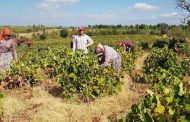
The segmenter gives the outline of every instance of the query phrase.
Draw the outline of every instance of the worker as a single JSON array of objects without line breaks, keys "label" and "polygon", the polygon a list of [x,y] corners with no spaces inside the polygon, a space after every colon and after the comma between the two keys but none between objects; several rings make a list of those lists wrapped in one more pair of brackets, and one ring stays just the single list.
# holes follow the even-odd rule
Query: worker
[{"label": "worker", "polygon": [[128,51],[130,53],[134,51],[135,46],[133,42],[131,41],[125,40],[127,41],[118,41],[116,44],[120,46],[123,46],[125,51]]},{"label": "worker", "polygon": [[105,45],[104,47],[102,44],[98,44],[96,48],[95,47],[95,52],[98,57],[100,58],[99,61],[100,59],[100,64],[104,67],[106,67],[111,64],[113,64],[114,68],[114,69],[119,70],[120,70],[121,66],[121,57],[118,52],[111,47]]},{"label": "worker", "polygon": [[72,41],[72,45],[74,46],[71,46],[73,51],[75,52],[76,51],[80,49],[84,51],[84,54],[87,54],[88,53],[88,49],[86,49],[94,43],[94,42],[89,36],[84,33],[84,32],[86,29],[86,28],[82,26],[80,27],[79,28],[79,35],[73,35]]},{"label": "worker", "polygon": [[0,71],[3,72],[8,68],[9,68],[13,60],[13,58],[17,61],[16,45],[14,41],[10,38],[11,34],[11,30],[8,28],[4,28],[2,32],[3,39],[0,42]]}]

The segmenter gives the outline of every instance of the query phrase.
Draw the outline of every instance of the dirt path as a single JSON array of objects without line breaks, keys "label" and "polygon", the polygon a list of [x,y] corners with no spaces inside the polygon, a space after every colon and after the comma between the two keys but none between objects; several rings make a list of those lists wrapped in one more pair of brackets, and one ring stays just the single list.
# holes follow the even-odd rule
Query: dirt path
[{"label": "dirt path", "polygon": [[[139,85],[138,87],[138,91],[131,91],[131,87],[133,84],[129,75],[125,75],[123,80],[124,82],[121,92],[115,95],[106,97],[100,98],[90,103],[83,103],[79,102],[79,103],[71,101],[66,102],[62,99],[57,96],[59,93],[59,89],[58,85],[50,81],[42,83],[42,85],[37,87],[32,88],[28,87],[28,88],[17,89],[7,93],[4,101],[4,121],[13,122],[29,122],[27,121],[34,122],[90,122],[100,122],[98,121],[104,122],[109,120],[107,119],[118,115],[121,113],[127,112],[133,103],[138,102],[141,95],[140,92],[144,93],[147,86]],[[138,68],[141,68],[144,60],[147,55],[144,54],[141,58],[140,56],[134,64],[138,64]],[[48,85],[48,90],[47,88]]]},{"label": "dirt path", "polygon": [[135,70],[142,69],[144,61],[148,55],[148,54],[150,54],[145,52],[142,56],[138,57],[135,61],[135,67],[133,68],[137,69]]}]

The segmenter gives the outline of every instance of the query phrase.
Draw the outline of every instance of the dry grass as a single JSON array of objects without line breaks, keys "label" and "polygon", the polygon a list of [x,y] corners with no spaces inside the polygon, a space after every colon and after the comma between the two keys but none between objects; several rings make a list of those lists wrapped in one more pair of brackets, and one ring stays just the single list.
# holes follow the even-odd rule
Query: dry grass
[{"label": "dry grass", "polygon": [[130,84],[130,79],[128,75],[126,75],[124,79],[124,83],[122,91],[116,95],[104,97],[105,98],[100,98],[90,103],[64,102],[61,98],[57,98],[48,93],[42,86],[36,87],[31,90],[29,89],[16,90],[9,93],[5,99],[4,110],[4,121],[17,121],[46,122],[54,122],[52,121],[61,122],[67,122],[80,121],[84,122],[95,121],[108,121],[108,116],[113,115],[117,113],[121,113],[127,111],[135,100],[139,97],[137,93],[132,93],[129,88]]},{"label": "dry grass", "polygon": [[[148,86],[139,84],[135,90],[131,90],[133,83],[131,82],[131,78],[127,75],[123,78],[124,83],[121,90],[118,94],[101,98],[89,103],[85,103],[79,102],[79,103],[71,101],[67,102],[63,101],[63,99],[59,97],[59,85],[54,83],[50,81],[43,82],[41,86],[36,87],[32,88],[25,88],[13,90],[6,93],[6,97],[4,101],[4,121],[9,122],[29,122],[27,121],[34,122],[91,122],[91,121],[95,122],[99,122],[99,121],[103,122],[108,121],[108,118],[117,116],[122,114],[128,112],[128,111],[132,104],[139,101],[140,96],[142,96]],[[143,56],[137,59],[135,63],[137,69],[141,68],[145,58],[149,54],[144,54]]]},{"label": "dry grass", "polygon": [[[42,34],[44,32],[41,30],[37,32],[34,32],[24,33],[20,33],[19,32],[18,37],[23,37],[32,38],[34,36],[32,35]],[[46,29],[46,32],[49,33],[56,32],[60,32],[61,29]]]},{"label": "dry grass", "polygon": [[187,81],[185,82],[190,81],[190,76],[186,75],[188,76],[184,76],[183,79],[183,81]]},{"label": "dry grass", "polygon": [[149,54],[150,53],[144,53],[142,56],[138,57],[135,61],[135,67],[133,67],[137,70],[139,70],[143,68],[144,61],[147,57]]}]

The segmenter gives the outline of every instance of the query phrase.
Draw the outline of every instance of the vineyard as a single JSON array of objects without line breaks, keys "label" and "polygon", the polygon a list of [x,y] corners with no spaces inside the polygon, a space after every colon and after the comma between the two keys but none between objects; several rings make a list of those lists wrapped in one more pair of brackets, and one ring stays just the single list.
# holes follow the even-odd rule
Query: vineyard
[{"label": "vineyard", "polygon": [[[1,89],[0,99],[1,115],[1,119],[7,121],[50,121],[48,117],[52,115],[52,121],[80,121],[79,118],[83,121],[92,121],[96,122],[101,121],[116,121],[139,122],[186,122],[190,121],[190,65],[189,61],[190,55],[189,41],[185,39],[163,38],[159,36],[133,35],[127,37],[135,42],[135,51],[131,53],[125,52],[123,48],[116,45],[116,41],[125,39],[127,36],[122,35],[118,36],[110,35],[112,36],[93,36],[92,39],[96,42],[93,46],[89,48],[89,54],[85,55],[80,51],[74,53],[70,48],[70,38],[49,39],[44,41],[35,41],[32,47],[17,47],[19,62],[14,62],[9,69],[7,69],[6,73],[1,73],[0,77]],[[122,57],[122,68],[119,72],[114,70],[112,66],[105,68],[101,67],[98,63],[98,59],[94,53],[95,46],[99,43],[110,46],[117,50]],[[13,100],[9,103],[11,97],[15,98],[19,93],[23,98],[22,91],[32,94],[23,99],[33,100],[30,102],[36,105],[30,106],[26,109],[21,109],[27,106],[27,104],[22,102],[17,102]],[[57,103],[53,102],[54,104],[50,107],[51,102],[47,102],[52,99],[59,99],[59,104],[63,103],[71,109],[71,103],[77,110],[72,109],[75,112],[65,114],[64,112],[69,110],[60,109]],[[56,106],[57,112],[68,116],[64,117],[70,119],[65,119],[54,113],[42,114],[42,111],[48,106],[55,112],[51,107]],[[37,96],[46,101],[44,102],[37,101],[34,91],[40,92],[37,89],[42,86],[46,95],[49,99],[45,99],[41,92]],[[9,107],[14,106],[14,104],[22,106],[17,111],[13,108],[8,112]],[[96,111],[94,106],[92,105],[100,106],[106,111]],[[78,111],[79,105],[87,110]],[[113,109],[116,100],[119,105]],[[56,89],[52,89],[52,84],[56,84]],[[137,63],[137,59],[140,59],[142,64]],[[109,109],[105,107],[105,104],[109,104]],[[82,115],[83,111],[85,111],[87,115]],[[57,90],[56,95],[51,93]],[[92,111],[89,107],[93,108],[94,113],[90,112]],[[103,106],[100,102],[106,102]],[[55,117],[63,119],[56,120]],[[44,105],[43,103],[47,103],[48,105]],[[32,116],[29,114],[35,114]]]}]

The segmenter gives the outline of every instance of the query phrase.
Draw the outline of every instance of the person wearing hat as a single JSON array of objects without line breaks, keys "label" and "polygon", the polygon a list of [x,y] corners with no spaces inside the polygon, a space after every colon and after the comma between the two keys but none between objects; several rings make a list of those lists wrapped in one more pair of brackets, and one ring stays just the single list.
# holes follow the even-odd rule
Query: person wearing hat
[{"label": "person wearing hat", "polygon": [[133,42],[131,41],[125,40],[127,41],[118,41],[116,44],[120,46],[123,46],[125,51],[128,51],[129,53],[133,51],[134,51],[135,46]]},{"label": "person wearing hat", "polygon": [[79,28],[79,35],[74,35],[72,39],[72,46],[71,46],[73,51],[75,52],[76,51],[80,49],[84,51],[84,54],[87,54],[88,53],[88,49],[86,49],[94,43],[94,42],[89,36],[84,33],[84,32],[86,29],[86,28],[82,26],[80,27]]},{"label": "person wearing hat", "polygon": [[17,61],[16,45],[14,41],[10,38],[11,34],[11,32],[9,28],[4,28],[2,32],[3,40],[0,41],[0,71],[4,71],[3,72],[11,65],[13,58]]},{"label": "person wearing hat", "polygon": [[121,57],[118,52],[111,47],[105,45],[104,47],[102,44],[98,44],[95,49],[96,56],[97,55],[100,59],[100,63],[103,67],[107,67],[109,64],[113,64],[114,68],[114,69],[119,70],[120,70],[121,66]]}]

